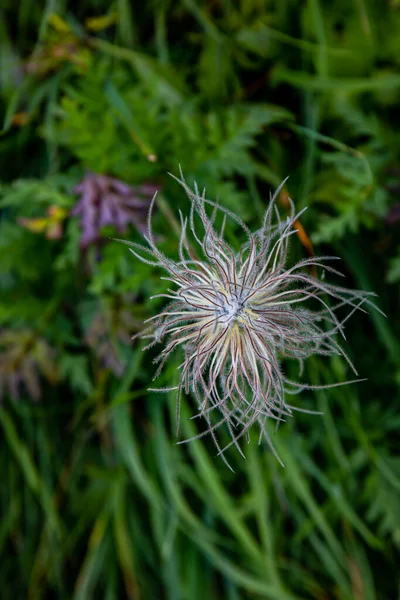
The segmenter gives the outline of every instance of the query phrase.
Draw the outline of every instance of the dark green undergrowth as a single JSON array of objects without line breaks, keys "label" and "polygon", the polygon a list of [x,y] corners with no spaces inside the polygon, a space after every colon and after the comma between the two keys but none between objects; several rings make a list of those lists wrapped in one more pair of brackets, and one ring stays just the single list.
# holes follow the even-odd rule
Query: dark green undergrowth
[{"label": "dark green undergrowth", "polygon": [[[189,0],[45,2],[3,0],[0,9],[0,79],[3,128],[0,138],[0,467],[1,471],[0,598],[169,600],[240,599],[392,600],[399,598],[400,500],[400,341],[399,283],[400,279],[400,3],[396,0],[240,0]],[[293,259],[312,253],[339,255],[348,286],[377,292],[379,306],[387,315],[360,313],[346,323],[347,351],[364,383],[300,394],[295,405],[323,414],[302,414],[270,432],[284,469],[265,445],[243,444],[247,460],[228,452],[234,472],[228,470],[207,438],[177,446],[176,441],[202,432],[204,423],[188,419],[195,409],[192,397],[183,401],[180,431],[176,438],[176,395],[151,393],[155,351],[143,354],[141,344],[130,339],[162,305],[162,298],[149,299],[169,287],[152,266],[139,263],[112,236],[140,242],[149,196],[159,188],[154,220],[159,243],[166,253],[177,253],[180,209],[187,211],[189,203],[168,173],[177,174],[180,165],[190,185],[193,181],[255,228],[259,225],[271,191],[289,175],[280,200],[284,211],[288,193],[299,210],[309,205],[301,220],[302,229],[292,244]],[[347,366],[338,360],[318,358],[307,363],[305,377],[315,386],[352,378]],[[160,376],[159,385],[174,385],[180,357]],[[227,231],[233,244],[239,232]]]}]

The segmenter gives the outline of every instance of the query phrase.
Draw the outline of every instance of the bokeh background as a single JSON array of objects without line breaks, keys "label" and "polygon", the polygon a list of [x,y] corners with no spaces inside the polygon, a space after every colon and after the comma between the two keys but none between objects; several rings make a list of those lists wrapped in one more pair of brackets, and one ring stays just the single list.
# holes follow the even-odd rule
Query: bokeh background
[{"label": "bokeh background", "polygon": [[[165,0],[0,1],[0,79],[3,122],[0,140],[0,406],[1,448],[0,594],[2,599],[154,599],[393,600],[399,597],[400,496],[399,386],[400,176],[400,4],[399,0]],[[141,343],[130,339],[164,302],[150,297],[168,287],[155,268],[139,263],[113,236],[140,242],[148,203],[155,189],[159,190],[154,225],[161,248],[175,255],[179,231],[178,207],[186,212],[189,202],[167,171],[177,174],[180,163],[189,183],[194,181],[257,229],[271,191],[289,175],[278,202],[285,212],[289,193],[299,210],[308,205],[292,247],[293,259],[316,253],[340,255],[347,285],[376,292],[386,319],[377,312],[355,315],[346,326],[348,352],[366,383],[302,394],[295,400],[300,407],[323,411],[322,416],[299,414],[271,435],[286,468],[282,468],[266,445],[245,444],[246,461],[229,452],[234,472],[228,470],[207,438],[183,446],[175,440],[202,432],[203,423],[187,420],[194,409],[192,398],[184,400],[179,438],[175,435],[175,397],[146,391],[152,383],[154,353],[143,354]],[[331,383],[351,376],[343,361],[317,358],[308,362],[305,375],[312,384]],[[169,364],[159,384],[176,382],[176,364]]]}]

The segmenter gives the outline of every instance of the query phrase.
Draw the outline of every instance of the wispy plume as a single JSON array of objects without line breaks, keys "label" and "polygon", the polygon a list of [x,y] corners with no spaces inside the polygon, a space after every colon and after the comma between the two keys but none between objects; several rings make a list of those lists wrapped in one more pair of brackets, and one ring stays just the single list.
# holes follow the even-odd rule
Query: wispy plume
[{"label": "wispy plume", "polygon": [[[207,429],[197,437],[210,433],[225,462],[224,451],[233,444],[242,455],[239,440],[257,423],[260,429],[260,442],[264,437],[273,449],[265,426],[268,419],[281,421],[300,408],[287,403],[287,396],[308,389],[321,389],[351,383],[355,380],[323,386],[315,386],[293,380],[286,375],[281,362],[285,359],[297,359],[301,378],[304,360],[313,355],[342,355],[356,376],[356,369],[337,340],[338,336],[344,337],[344,324],[351,315],[365,304],[374,306],[370,299],[373,294],[330,284],[323,279],[326,273],[341,274],[330,265],[337,258],[327,256],[306,258],[292,266],[287,266],[289,240],[296,231],[294,225],[304,211],[296,214],[291,200],[289,217],[281,218],[276,201],[283,184],[271,198],[260,229],[253,233],[237,215],[202,195],[195,183],[193,192],[187,185],[182,175],[177,180],[185,190],[191,203],[189,216],[180,215],[181,229],[178,260],[169,259],[156,246],[151,223],[155,196],[149,211],[149,230],[146,239],[148,246],[125,242],[132,246],[131,251],[141,261],[165,269],[173,286],[167,292],[159,295],[170,301],[160,313],[147,321],[147,327],[140,335],[152,339],[146,349],[161,341],[165,345],[156,359],[158,366],[154,379],[159,376],[166,362],[175,350],[183,349],[184,360],[180,365],[180,380],[176,387],[158,389],[162,391],[177,390],[178,416],[182,393],[192,393],[199,409],[193,417],[204,417]],[[237,253],[224,239],[224,225],[228,218],[246,235],[246,242]],[[223,447],[217,434],[220,426],[228,428],[232,441]],[[348,307],[347,315],[339,320],[336,309]],[[222,227],[216,228],[217,217],[222,214]],[[318,271],[322,274],[319,279],[311,274]]]}]

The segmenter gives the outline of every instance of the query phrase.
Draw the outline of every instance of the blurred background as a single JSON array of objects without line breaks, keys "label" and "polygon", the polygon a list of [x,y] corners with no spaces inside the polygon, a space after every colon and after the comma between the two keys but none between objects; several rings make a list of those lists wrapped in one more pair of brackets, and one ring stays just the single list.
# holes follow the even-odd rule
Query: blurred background
[{"label": "blurred background", "polygon": [[[1,599],[156,599],[391,600],[399,598],[400,494],[399,387],[400,383],[399,304],[400,258],[400,2],[396,0],[165,0],[0,1],[0,73],[2,128],[0,139],[0,466],[1,472],[0,581]],[[155,190],[160,190],[153,222],[158,241],[165,253],[175,254],[179,232],[178,207],[187,212],[189,202],[167,171],[177,174],[179,163],[190,185],[194,179],[222,204],[238,213],[253,230],[259,226],[271,190],[290,175],[278,201],[285,212],[288,193],[299,210],[308,205],[292,248],[293,259],[315,254],[338,254],[347,285],[376,292],[387,320],[377,312],[355,315],[346,325],[347,351],[366,383],[300,394],[296,405],[324,412],[322,416],[299,414],[272,434],[274,444],[285,465],[283,469],[265,445],[245,444],[246,460],[228,451],[234,474],[225,467],[208,438],[177,447],[174,393],[159,395],[146,391],[152,383],[154,353],[142,353],[143,344],[130,339],[163,304],[163,299],[149,300],[168,286],[157,270],[134,259],[125,246],[109,240],[112,235],[139,242],[145,228],[147,207]],[[338,360],[318,358],[307,363],[306,376],[315,385],[350,378],[347,366]],[[183,401],[180,439],[202,432],[203,423],[186,419],[195,410],[192,398]],[[176,364],[169,364],[159,383],[166,386],[176,381]]]}]

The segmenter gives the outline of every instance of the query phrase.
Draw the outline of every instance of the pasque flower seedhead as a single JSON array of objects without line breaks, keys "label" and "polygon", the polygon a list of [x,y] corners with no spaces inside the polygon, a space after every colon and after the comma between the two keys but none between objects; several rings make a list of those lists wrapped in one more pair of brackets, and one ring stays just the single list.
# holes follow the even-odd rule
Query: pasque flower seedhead
[{"label": "pasque flower seedhead", "polygon": [[[285,358],[298,361],[301,376],[304,360],[313,355],[342,355],[356,374],[355,367],[336,339],[344,334],[344,322],[364,305],[372,305],[369,292],[351,290],[327,283],[324,278],[325,273],[341,274],[330,265],[338,258],[326,256],[306,258],[291,266],[287,266],[289,240],[296,231],[294,225],[303,211],[297,214],[290,200],[290,215],[281,218],[276,202],[283,183],[270,200],[260,229],[253,233],[237,215],[200,194],[196,183],[192,192],[181,174],[180,182],[192,203],[187,217],[181,216],[181,230],[178,261],[164,255],[156,245],[151,225],[154,196],[149,212],[147,246],[128,242],[134,255],[142,262],[164,268],[172,285],[171,289],[159,295],[171,301],[160,313],[148,319],[147,326],[140,335],[152,339],[147,348],[157,343],[164,343],[164,347],[156,359],[158,366],[155,375],[157,379],[172,353],[180,348],[185,360],[179,365],[180,377],[177,387],[158,389],[162,391],[177,390],[179,415],[181,395],[193,393],[199,411],[194,416],[203,416],[207,423],[206,433],[211,433],[220,455],[232,444],[242,453],[239,441],[255,423],[260,426],[260,442],[264,437],[271,446],[265,424],[268,419],[283,420],[295,410],[304,410],[287,403],[286,397],[302,390],[343,385],[348,381],[325,386],[313,386],[288,378],[282,365]],[[247,241],[237,253],[224,239],[224,225],[228,218],[245,234]],[[218,435],[218,428],[224,424],[228,429],[233,440],[222,448]],[[338,319],[337,308],[348,307],[347,316]],[[216,224],[218,213],[223,215],[223,225],[217,230]],[[313,273],[321,270],[322,277],[316,278]],[[199,221],[203,232],[197,231]]]}]

